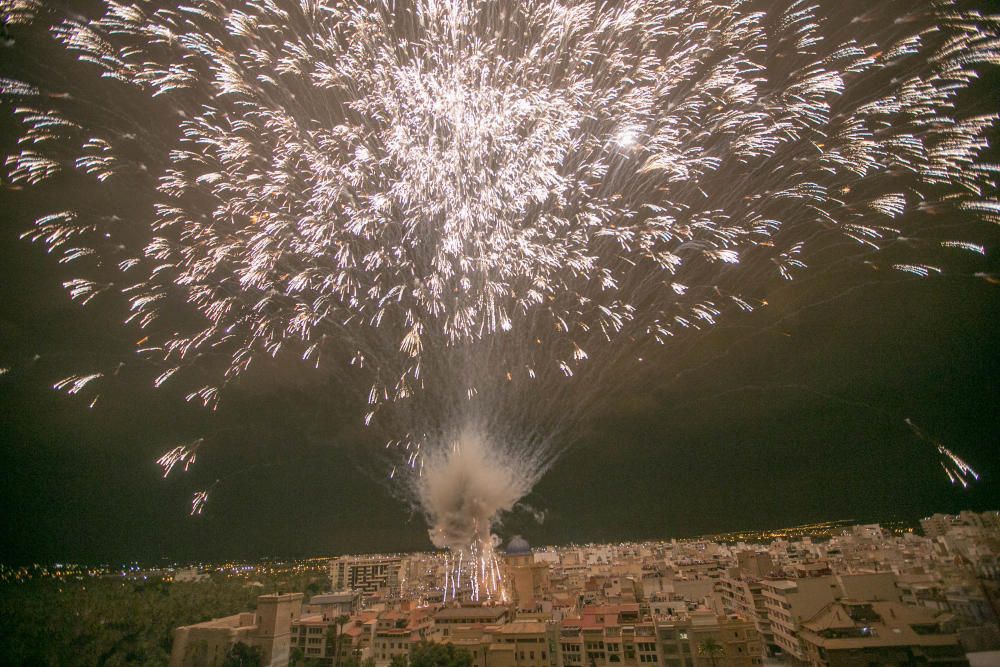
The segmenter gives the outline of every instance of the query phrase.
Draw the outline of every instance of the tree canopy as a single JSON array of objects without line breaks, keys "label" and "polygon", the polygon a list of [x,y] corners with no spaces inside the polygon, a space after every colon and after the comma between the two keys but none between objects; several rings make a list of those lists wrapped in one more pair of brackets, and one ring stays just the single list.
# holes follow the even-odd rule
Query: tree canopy
[{"label": "tree canopy", "polygon": [[471,667],[472,657],[468,651],[457,648],[451,643],[444,644],[421,641],[412,647],[409,658],[405,656],[394,656],[389,667]]},{"label": "tree canopy", "polygon": [[261,648],[256,646],[251,646],[242,642],[236,642],[227,651],[221,667],[261,667],[263,660]]}]

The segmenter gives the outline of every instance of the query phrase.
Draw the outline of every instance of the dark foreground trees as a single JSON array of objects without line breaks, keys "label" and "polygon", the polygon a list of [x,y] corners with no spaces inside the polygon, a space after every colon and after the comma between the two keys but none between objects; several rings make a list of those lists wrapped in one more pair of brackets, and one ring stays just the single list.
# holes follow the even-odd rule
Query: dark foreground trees
[{"label": "dark foreground trees", "polygon": [[260,647],[248,645],[242,642],[237,642],[228,649],[221,667],[262,667],[263,656]]},{"label": "dark foreground trees", "polygon": [[309,581],[290,580],[284,576],[281,580],[263,577],[260,586],[248,586],[245,581],[224,579],[207,582],[174,582],[89,578],[79,581],[41,580],[0,585],[0,665],[121,665],[166,666],[169,662],[173,628],[255,609],[258,595],[279,590],[303,590]]},{"label": "dark foreground trees", "polygon": [[471,667],[472,657],[468,651],[456,648],[453,644],[440,644],[421,641],[412,648],[409,658],[402,656],[394,656],[389,667]]}]

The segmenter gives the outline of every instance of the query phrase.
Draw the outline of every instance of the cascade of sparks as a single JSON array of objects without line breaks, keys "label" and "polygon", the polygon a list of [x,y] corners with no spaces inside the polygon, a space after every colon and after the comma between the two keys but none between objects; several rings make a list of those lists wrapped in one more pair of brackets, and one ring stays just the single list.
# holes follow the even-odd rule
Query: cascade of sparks
[{"label": "cascade of sparks", "polygon": [[[159,367],[153,384],[213,379],[191,387],[187,398],[212,408],[255,360],[292,357],[341,373],[368,396],[365,423],[386,429],[436,543],[455,552],[447,586],[456,595],[466,580],[477,598],[503,596],[490,527],[535,484],[557,454],[553,437],[571,421],[574,392],[648,341],[665,342],[707,328],[729,313],[759,308],[761,287],[776,278],[791,280],[817,252],[845,239],[863,253],[898,244],[986,254],[978,240],[942,239],[929,232],[936,217],[1000,219],[994,179],[999,168],[979,158],[998,115],[969,115],[956,108],[980,68],[1000,62],[998,19],[948,3],[882,2],[852,17],[806,1],[595,0],[194,0],[178,6],[107,1],[101,18],[52,17],[50,34],[105,81],[88,100],[14,77],[0,77],[0,92],[25,127],[18,151],[7,159],[12,183],[43,187],[73,171],[106,188],[122,182],[148,207],[133,219],[80,207],[44,213],[25,235],[80,271],[65,287],[81,303],[118,290],[129,302],[127,321],[142,330],[140,356]],[[11,28],[54,15],[38,0],[0,0],[0,18]],[[200,442],[172,450],[159,460],[164,472],[193,463]],[[112,373],[68,377],[56,386],[76,394]],[[889,266],[923,278],[941,269],[917,259]],[[155,122],[129,115],[137,96],[156,101]],[[200,514],[208,495],[200,491],[191,509]]]}]

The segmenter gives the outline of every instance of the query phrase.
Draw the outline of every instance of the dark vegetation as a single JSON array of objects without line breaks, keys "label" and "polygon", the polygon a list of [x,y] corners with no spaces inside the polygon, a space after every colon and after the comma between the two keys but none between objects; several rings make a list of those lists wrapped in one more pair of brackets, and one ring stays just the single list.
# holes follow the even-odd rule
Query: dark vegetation
[{"label": "dark vegetation", "polygon": [[[326,578],[314,573],[261,577],[251,584],[244,579],[214,575],[209,582],[172,582],[160,580],[132,581],[119,578],[88,578],[70,581],[46,579],[0,585],[0,665],[46,666],[95,665],[168,665],[172,643],[172,630],[176,627],[256,609],[257,595],[276,592],[304,592],[310,594],[327,588]],[[238,661],[247,656],[233,656]]]}]

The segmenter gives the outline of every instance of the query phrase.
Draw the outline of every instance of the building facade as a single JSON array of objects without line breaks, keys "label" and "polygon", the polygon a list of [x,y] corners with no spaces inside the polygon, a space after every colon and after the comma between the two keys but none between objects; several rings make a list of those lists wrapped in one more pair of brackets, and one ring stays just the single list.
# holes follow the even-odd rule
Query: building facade
[{"label": "building facade", "polygon": [[959,642],[958,636],[949,625],[950,615],[936,613],[931,610],[911,607],[899,602],[862,602],[842,600],[827,605],[811,619],[802,624],[801,635],[805,661],[812,667],[864,667],[908,665],[935,665],[941,667],[967,667],[969,663]]},{"label": "building facade", "polygon": [[188,626],[179,627],[174,630],[170,662],[171,667],[214,667],[222,664],[229,648],[238,642],[260,648],[262,656],[262,664],[266,667],[284,667],[288,664],[291,646],[291,628],[300,617],[303,593],[261,595],[257,598],[257,612],[247,612]]},{"label": "building facade", "polygon": [[335,590],[357,590],[369,595],[379,593],[393,597],[398,597],[400,593],[400,575],[402,559],[398,557],[384,557],[380,556],[364,557],[345,556],[332,561],[330,568],[330,579]]}]

